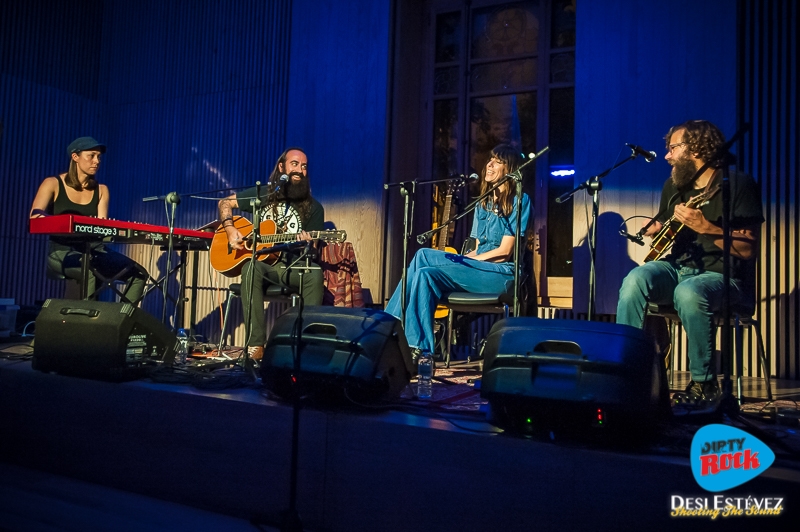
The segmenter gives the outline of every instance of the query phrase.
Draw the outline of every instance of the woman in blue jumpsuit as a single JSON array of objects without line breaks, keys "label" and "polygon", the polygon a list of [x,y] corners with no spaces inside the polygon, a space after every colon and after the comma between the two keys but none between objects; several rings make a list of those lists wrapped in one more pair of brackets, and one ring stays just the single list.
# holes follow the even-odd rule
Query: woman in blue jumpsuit
[{"label": "woman in blue jumpsuit", "polygon": [[[510,180],[497,189],[476,208],[470,237],[476,239],[477,248],[464,256],[428,248],[419,249],[407,270],[405,333],[410,347],[422,351],[434,352],[434,312],[443,295],[451,292],[498,293],[512,291],[514,281],[513,260],[517,212],[514,181]],[[515,171],[522,165],[522,158],[518,152],[508,145],[499,145],[492,150],[490,159],[482,172],[481,191],[485,192],[506,175]],[[401,319],[401,287],[399,284],[384,310]],[[531,216],[531,204],[528,196],[523,193],[521,228],[523,239]]]}]

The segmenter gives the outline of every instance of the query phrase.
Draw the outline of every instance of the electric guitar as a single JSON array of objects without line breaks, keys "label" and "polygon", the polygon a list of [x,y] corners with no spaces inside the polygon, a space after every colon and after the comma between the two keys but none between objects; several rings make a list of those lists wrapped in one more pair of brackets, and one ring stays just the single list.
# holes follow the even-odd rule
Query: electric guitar
[{"label": "electric guitar", "polygon": [[[443,222],[449,219],[452,215],[453,206],[452,201],[453,194],[456,188],[463,185],[463,181],[449,181],[446,195],[441,220]],[[441,228],[437,235],[437,244],[436,249],[451,253],[457,254],[459,252],[448,245],[450,233],[450,225]],[[449,313],[449,309],[443,305],[438,305],[434,313],[434,319],[442,319],[447,317]]]},{"label": "electric guitar", "polygon": [[[252,258],[254,241],[252,232],[253,224],[245,218],[240,216],[235,216],[232,220],[233,224],[244,237],[244,249],[235,249],[230,246],[225,229],[221,226],[216,230],[209,249],[209,257],[212,268],[228,277],[236,277],[240,274],[245,262]],[[277,233],[275,221],[265,219],[259,226],[260,233],[258,241],[255,245],[257,251],[265,250],[276,244],[296,241],[298,233]],[[327,242],[344,242],[347,237],[346,232],[342,230],[336,231],[312,231],[308,232],[313,239],[317,239]],[[278,261],[280,253],[256,255],[257,260],[273,264]]]},{"label": "electric guitar", "polygon": [[[655,235],[650,246],[650,250],[643,262],[647,262],[660,259],[672,246],[678,233],[686,226],[681,223],[675,222],[674,213],[664,224],[660,231]],[[709,190],[704,191],[688,200],[685,205],[688,207],[699,208],[707,204],[710,200],[720,189],[720,185],[718,184]]]}]

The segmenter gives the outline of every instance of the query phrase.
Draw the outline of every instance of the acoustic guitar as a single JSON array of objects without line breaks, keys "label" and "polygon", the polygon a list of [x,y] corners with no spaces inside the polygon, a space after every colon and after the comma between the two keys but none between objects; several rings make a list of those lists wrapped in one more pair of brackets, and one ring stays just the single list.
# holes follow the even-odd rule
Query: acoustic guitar
[{"label": "acoustic guitar", "polygon": [[[448,182],[447,190],[440,224],[451,217],[453,208],[452,199],[455,189],[463,184],[462,180]],[[448,245],[450,233],[450,225],[443,227],[437,234],[437,249],[450,253],[458,254],[458,251]],[[434,312],[434,319],[442,319],[447,317],[449,313],[449,308],[439,304]]]},{"label": "acoustic guitar", "polygon": [[[674,214],[664,224],[660,231],[655,235],[650,246],[650,250],[643,262],[647,262],[660,259],[672,246],[678,234],[686,225],[676,222]],[[688,200],[685,205],[688,207],[699,208],[707,204],[710,200],[720,189],[720,185],[718,184],[709,190],[704,191]]]},{"label": "acoustic guitar", "polygon": [[[234,225],[244,237],[244,249],[235,249],[230,246],[226,231],[221,225],[216,231],[209,250],[209,256],[212,268],[228,277],[236,277],[240,274],[245,262],[252,258],[254,240],[252,231],[253,225],[249,220],[241,216],[235,216],[232,221]],[[259,226],[260,233],[258,241],[255,245],[257,251],[265,250],[279,243],[293,242],[297,240],[298,233],[277,233],[275,221],[265,219]],[[313,239],[317,239],[327,242],[344,242],[347,237],[346,232],[342,230],[334,231],[312,231],[308,232]],[[280,253],[257,255],[257,260],[273,264],[278,261]]]}]

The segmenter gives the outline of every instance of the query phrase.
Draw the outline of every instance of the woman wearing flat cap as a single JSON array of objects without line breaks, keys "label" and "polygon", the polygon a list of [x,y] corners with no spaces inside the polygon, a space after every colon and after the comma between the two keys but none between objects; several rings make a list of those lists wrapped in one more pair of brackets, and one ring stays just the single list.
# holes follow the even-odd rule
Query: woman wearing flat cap
[{"label": "woman wearing flat cap", "polygon": [[[90,137],[81,137],[74,140],[67,148],[70,164],[68,172],[52,177],[48,177],[41,183],[32,205],[30,217],[35,218],[50,215],[71,214],[104,218],[108,218],[109,191],[106,185],[99,184],[94,178],[107,147]],[[122,292],[124,301],[137,304],[142,296],[148,275],[143,267],[125,255],[106,248],[101,242],[91,244],[91,267],[104,277],[111,278],[124,271],[120,278],[128,283]],[[81,266],[85,240],[80,238],[59,236],[50,236],[47,265],[48,271],[56,277],[74,279],[81,283],[82,277]],[[90,273],[86,293],[94,299],[96,288],[96,277]]]}]

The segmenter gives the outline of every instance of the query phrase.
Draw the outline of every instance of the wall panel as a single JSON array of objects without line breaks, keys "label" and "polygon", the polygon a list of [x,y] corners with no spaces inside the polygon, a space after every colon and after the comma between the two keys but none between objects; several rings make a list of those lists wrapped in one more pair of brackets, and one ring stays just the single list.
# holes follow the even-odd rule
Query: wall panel
[{"label": "wall panel", "polygon": [[[621,221],[637,215],[626,224],[631,233],[642,227],[643,217],[656,214],[663,184],[671,170],[664,158],[664,135],[670,127],[688,120],[701,118],[715,122],[729,137],[736,129],[736,4],[731,2],[696,2],[681,0],[676,2],[586,2],[581,4],[577,18],[575,122],[575,186],[626,158],[631,153],[624,143],[638,144],[659,154],[655,161],[647,164],[641,157],[624,165],[602,179],[596,265],[596,313],[615,315],[619,288],[625,275],[646,257],[647,249],[628,242],[618,233]],[[574,250],[573,310],[580,315],[588,310],[589,258],[586,240],[591,221],[591,197],[582,191],[574,196]]]},{"label": "wall panel", "polygon": [[0,233],[0,298],[14,298],[18,305],[29,305],[46,298],[60,296],[63,292],[63,283],[45,280],[46,236],[31,237],[28,233],[28,219],[31,203],[43,178],[68,170],[67,146],[74,138],[88,134],[103,140],[107,130],[103,120],[105,106],[82,96],[2,72],[0,76],[0,122],[2,129],[0,140],[0,197],[5,198]]},{"label": "wall panel", "polygon": [[[798,325],[800,302],[798,295],[800,236],[798,232],[800,217],[798,210],[800,171],[798,159],[800,152],[800,109],[798,105],[798,50],[797,29],[800,25],[800,13],[796,2],[788,1],[763,2],[749,0],[740,2],[740,27],[739,114],[741,122],[751,124],[752,129],[741,144],[742,167],[760,181],[766,221],[762,230],[758,293],[759,303],[757,313],[766,342],[772,374],[782,378],[800,379],[800,329]],[[760,367],[756,372],[757,361],[752,357],[744,363],[751,367],[753,374],[761,375]]]},{"label": "wall panel", "polygon": [[383,238],[383,184],[388,178],[384,175],[389,57],[390,1],[352,0],[345,2],[306,0],[294,0],[286,139],[288,145],[299,145],[308,151],[312,192],[325,206],[326,218],[338,228],[346,230],[355,250],[362,282],[374,295],[375,302],[380,303],[382,269],[384,265]]}]

